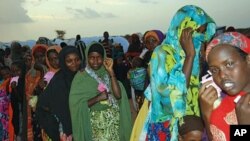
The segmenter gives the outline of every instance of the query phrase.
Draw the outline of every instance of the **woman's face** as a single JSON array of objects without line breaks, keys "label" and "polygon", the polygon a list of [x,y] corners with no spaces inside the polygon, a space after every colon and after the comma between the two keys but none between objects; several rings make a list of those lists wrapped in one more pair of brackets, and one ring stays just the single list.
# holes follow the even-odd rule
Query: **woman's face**
[{"label": "woman's face", "polygon": [[81,64],[80,59],[78,55],[74,53],[69,53],[71,54],[66,55],[65,60],[66,67],[71,71],[74,72],[78,71],[80,67],[80,62]]},{"label": "woman's face", "polygon": [[36,63],[45,64],[45,54],[41,52],[35,52],[34,54],[34,58]]},{"label": "woman's face", "polygon": [[12,76],[21,76],[21,68],[20,68],[16,65],[11,65],[11,70]]},{"label": "woman's face", "polygon": [[148,36],[145,40],[145,43],[146,47],[150,50],[154,50],[155,47],[159,44],[159,40],[152,36]]},{"label": "woman's face", "polygon": [[58,53],[56,52],[50,52],[48,55],[48,60],[50,64],[50,66],[54,68],[55,69],[59,69],[59,62]]},{"label": "woman's face", "polygon": [[104,60],[102,55],[96,52],[91,52],[90,54],[89,52],[88,59],[88,63],[90,67],[94,70],[96,70],[100,69],[103,64],[103,60]]},{"label": "woman's face", "polygon": [[220,45],[219,45],[211,50],[208,56],[208,61],[209,69],[211,72],[214,80],[217,85],[226,92],[230,95],[235,95],[242,91],[250,92],[250,76],[249,78],[250,70],[250,55],[248,55],[247,59],[244,59],[235,48],[229,45],[224,44]]}]

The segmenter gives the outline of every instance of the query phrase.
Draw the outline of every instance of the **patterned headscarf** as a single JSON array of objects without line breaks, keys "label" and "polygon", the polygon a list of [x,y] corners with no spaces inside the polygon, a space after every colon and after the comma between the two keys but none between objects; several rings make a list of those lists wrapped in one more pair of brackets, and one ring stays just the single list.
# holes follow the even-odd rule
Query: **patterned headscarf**
[{"label": "patterned headscarf", "polygon": [[228,44],[233,46],[236,47],[240,48],[240,49],[248,54],[250,53],[250,39],[245,36],[244,35],[237,32],[227,32],[222,34],[221,34],[213,39],[208,45],[206,51],[206,60],[208,56],[208,55],[212,48],[216,47],[217,45],[224,44]]},{"label": "patterned headscarf", "polygon": [[[177,140],[178,133],[178,129],[177,125],[178,119],[182,119],[185,114],[190,115],[195,115],[199,116],[198,96],[199,78],[199,72],[200,68],[199,63],[199,54],[202,42],[208,41],[212,38],[215,33],[216,26],[213,20],[206,14],[204,10],[196,6],[191,5],[187,5],[178,10],[172,20],[169,28],[166,34],[165,39],[161,45],[155,48],[150,61],[150,83],[151,89],[147,89],[145,92],[145,96],[152,102],[152,113],[150,113],[151,122],[161,122],[169,120],[171,121],[170,127],[171,133],[171,140]],[[184,63],[185,57],[185,53],[180,44],[179,40],[183,29],[191,27],[194,31],[203,25],[207,25],[207,28],[204,34],[196,32],[193,33],[193,41],[196,53],[193,64],[190,81],[189,88],[186,87],[186,79],[185,75],[182,70]]]},{"label": "patterned headscarf", "polygon": [[164,39],[164,34],[159,30],[149,30],[151,31],[147,31],[144,36],[144,40],[143,38],[144,42],[149,36],[151,36],[158,40],[158,42],[162,43],[162,42]]},{"label": "patterned headscarf", "polygon": [[158,45],[162,43],[164,39],[165,36],[164,35],[160,30],[150,30],[146,32],[143,39],[145,43],[148,37],[152,37],[157,40]]}]

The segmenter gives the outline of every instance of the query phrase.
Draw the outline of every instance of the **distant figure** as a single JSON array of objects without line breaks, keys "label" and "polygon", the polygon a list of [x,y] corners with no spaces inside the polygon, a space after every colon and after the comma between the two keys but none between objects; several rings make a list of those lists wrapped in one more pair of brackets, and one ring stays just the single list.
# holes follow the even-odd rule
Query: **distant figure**
[{"label": "distant figure", "polygon": [[130,61],[132,61],[132,59],[136,56],[140,56],[141,53],[143,48],[142,47],[142,43],[141,43],[139,35],[135,34],[132,34],[131,37],[131,44],[129,44],[128,50],[126,54],[126,58]]},{"label": "distant figure", "polygon": [[113,40],[111,39],[109,39],[109,34],[106,30],[103,34],[104,40],[101,41],[102,45],[103,45],[106,52],[107,57],[112,58],[112,48]]},{"label": "distant figure", "polygon": [[52,42],[50,41],[51,40],[46,37],[39,37],[37,41],[36,40],[36,44],[43,44],[49,46],[53,45],[52,44]]},{"label": "distant figure", "polygon": [[12,62],[11,57],[10,53],[11,55],[11,50],[8,46],[6,49],[5,47],[4,60],[4,65],[10,67]]},{"label": "distant figure", "polygon": [[81,40],[81,36],[79,35],[80,34],[76,35],[76,38],[75,45],[78,50],[80,54],[80,58],[82,63],[81,62],[81,67],[84,67],[86,63],[85,64],[86,56],[85,57],[86,43],[85,45],[84,41]]},{"label": "distant figure", "polygon": [[14,40],[11,44],[11,48],[10,46],[11,50],[11,59],[14,63],[14,61],[22,60],[22,56],[21,51],[22,53],[22,47],[20,43],[15,41]]},{"label": "distant figure", "polygon": [[235,32],[236,30],[233,26],[229,26],[226,30],[226,32]]},{"label": "distant figure", "polygon": [[67,46],[68,45],[64,42],[61,42],[60,44],[61,48],[63,48]]}]

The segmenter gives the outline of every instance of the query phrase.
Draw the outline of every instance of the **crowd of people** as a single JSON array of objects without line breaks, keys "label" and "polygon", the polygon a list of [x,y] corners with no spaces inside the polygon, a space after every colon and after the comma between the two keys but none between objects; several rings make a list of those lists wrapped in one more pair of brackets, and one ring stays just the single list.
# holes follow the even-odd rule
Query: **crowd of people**
[{"label": "crowd of people", "polygon": [[[53,45],[38,40],[34,47],[22,46],[16,40],[12,42],[10,47],[1,51],[0,74],[1,78],[0,89],[0,140],[5,141],[128,141],[184,141],[193,140],[198,141],[203,140],[230,141],[230,125],[250,125],[250,103],[250,54],[250,39],[244,35],[231,29],[218,34],[216,32],[216,22],[202,8],[192,5],[187,5],[177,10],[166,33],[156,29],[146,31],[141,39],[136,33],[126,37],[129,43],[128,51],[124,53],[123,46],[115,44],[107,30],[103,34],[104,39],[87,45],[81,39],[80,34],[76,35],[75,46],[65,44]],[[209,76],[206,80],[202,79],[204,75]]]}]

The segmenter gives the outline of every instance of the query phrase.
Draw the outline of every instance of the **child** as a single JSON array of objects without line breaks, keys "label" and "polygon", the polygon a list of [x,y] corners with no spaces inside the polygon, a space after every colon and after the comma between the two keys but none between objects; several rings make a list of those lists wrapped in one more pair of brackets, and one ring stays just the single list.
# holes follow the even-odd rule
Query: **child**
[{"label": "child", "polygon": [[139,104],[139,110],[143,102],[144,98],[143,92],[144,92],[146,84],[146,80],[147,72],[145,68],[143,66],[143,60],[139,57],[134,57],[132,60],[132,67],[129,71],[127,76],[130,81],[131,86],[135,91],[136,98],[136,102]]},{"label": "child", "polygon": [[202,119],[200,117],[193,115],[187,115],[183,117],[183,119],[184,123],[181,125],[179,124],[178,128],[179,134],[178,139],[179,137],[179,141],[201,141],[202,139],[202,135],[205,128],[204,127]]},{"label": "child", "polygon": [[234,124],[238,124],[238,121],[242,122],[242,118],[246,115],[236,115],[235,110],[238,97],[244,98],[247,93],[250,93],[250,76],[249,78],[250,70],[250,40],[242,34],[235,32],[227,32],[229,33],[224,33],[218,36],[211,41],[207,47],[206,54],[206,58],[208,62],[209,69],[212,74],[213,79],[216,84],[221,88],[226,95],[222,99],[220,104],[217,108],[213,109],[213,104],[218,98],[216,90],[212,87],[210,85],[212,81],[205,82],[200,89],[199,94],[200,105],[203,118],[205,122],[206,128],[208,132],[208,136],[210,140],[229,141],[230,137],[229,133],[230,125]]}]

